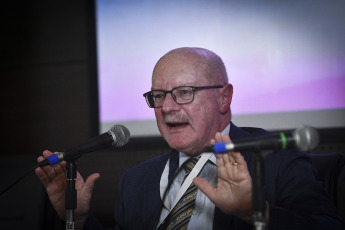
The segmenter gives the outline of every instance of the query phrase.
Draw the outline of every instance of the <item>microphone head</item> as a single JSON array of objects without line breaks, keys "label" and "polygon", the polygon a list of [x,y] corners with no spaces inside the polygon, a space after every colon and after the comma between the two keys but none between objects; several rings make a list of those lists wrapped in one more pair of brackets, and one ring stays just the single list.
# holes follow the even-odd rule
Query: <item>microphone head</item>
[{"label": "microphone head", "polygon": [[296,146],[300,151],[307,152],[313,150],[318,146],[319,142],[319,135],[316,129],[308,126],[304,126],[306,127],[302,127],[295,130],[293,134],[295,141]]},{"label": "microphone head", "polygon": [[125,126],[121,125],[115,125],[107,132],[110,133],[113,138],[113,147],[121,147],[128,143],[130,138],[130,133],[128,129]]}]

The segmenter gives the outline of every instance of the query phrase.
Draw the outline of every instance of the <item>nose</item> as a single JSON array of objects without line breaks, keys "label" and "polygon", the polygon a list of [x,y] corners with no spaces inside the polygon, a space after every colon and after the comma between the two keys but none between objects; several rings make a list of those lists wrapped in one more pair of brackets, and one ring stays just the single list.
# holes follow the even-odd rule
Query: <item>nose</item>
[{"label": "nose", "polygon": [[163,103],[162,108],[163,112],[167,113],[168,112],[175,111],[180,109],[180,105],[175,102],[173,98],[171,93],[167,93],[169,94],[166,94],[165,99]]}]

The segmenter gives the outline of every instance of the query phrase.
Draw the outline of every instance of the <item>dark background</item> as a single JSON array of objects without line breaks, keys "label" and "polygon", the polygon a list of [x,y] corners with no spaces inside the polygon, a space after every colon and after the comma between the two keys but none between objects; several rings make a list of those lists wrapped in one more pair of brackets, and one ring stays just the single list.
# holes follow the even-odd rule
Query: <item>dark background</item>
[{"label": "dark background", "polygon": [[[98,135],[99,122],[98,117],[96,36],[95,17],[95,2],[88,0],[76,0],[44,1],[36,0],[32,1],[7,1],[2,3],[1,12],[0,60],[1,70],[1,146],[0,189],[3,189],[34,166],[37,157],[46,149],[58,151]],[[124,148],[103,150],[83,157],[78,160],[78,168],[82,174],[86,176],[94,172],[101,172],[101,177],[96,185],[92,201],[92,210],[104,225],[109,227],[113,225],[113,208],[117,192],[117,186],[119,179],[125,170],[147,159],[170,151],[162,137],[149,137],[147,138],[132,138]],[[6,193],[0,197],[0,229],[50,229],[52,225],[57,226],[54,214],[46,197],[43,188],[33,172]],[[345,128],[320,129],[321,143],[314,153],[345,152]]]}]

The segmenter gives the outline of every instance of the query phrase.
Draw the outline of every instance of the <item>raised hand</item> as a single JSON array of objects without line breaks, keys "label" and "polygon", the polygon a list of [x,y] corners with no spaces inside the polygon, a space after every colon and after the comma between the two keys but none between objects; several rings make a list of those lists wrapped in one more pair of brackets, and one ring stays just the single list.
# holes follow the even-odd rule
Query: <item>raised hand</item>
[{"label": "raised hand", "polygon": [[[213,203],[221,210],[225,213],[235,215],[244,220],[252,223],[252,217],[253,213],[252,206],[252,180],[248,170],[247,165],[242,155],[238,152],[228,152],[223,154],[216,154],[216,159],[218,170],[218,178],[217,187],[213,188],[209,182],[202,178],[196,177],[193,182],[202,192],[206,194]],[[218,131],[214,139],[211,140],[211,146],[216,142],[229,142],[231,138],[227,135],[222,136]]]},{"label": "raised hand", "polygon": [[[46,166],[42,168],[38,168],[35,170],[36,174],[41,181],[45,187],[49,198],[60,219],[65,221],[66,217],[65,200],[66,177],[65,173],[66,169],[66,162],[61,162],[52,166]],[[79,172],[77,172],[76,185],[75,185],[77,192],[77,207],[75,213],[77,225],[82,226],[87,217],[90,206],[90,202],[95,182],[100,176],[98,173],[91,174],[85,182]],[[47,157],[53,154],[53,153],[47,150],[43,152],[43,156],[38,157],[38,162],[42,161]]]}]

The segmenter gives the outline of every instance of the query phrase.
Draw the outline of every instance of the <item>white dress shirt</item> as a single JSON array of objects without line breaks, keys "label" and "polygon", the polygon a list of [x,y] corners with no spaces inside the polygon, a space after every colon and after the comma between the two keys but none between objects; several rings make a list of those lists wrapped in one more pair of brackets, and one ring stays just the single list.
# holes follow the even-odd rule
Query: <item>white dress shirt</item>
[{"label": "white dress shirt", "polygon": [[[213,229],[213,221],[215,206],[209,199],[205,194],[198,190],[197,194],[196,199],[195,207],[188,226],[188,230]],[[174,180],[168,192],[160,217],[159,224],[165,219],[173,207],[171,207],[181,186],[186,173],[185,170],[181,170]],[[217,181],[217,172],[216,157],[212,154],[201,170],[198,176],[205,179],[214,187],[216,187]],[[163,199],[164,193],[168,185],[169,167],[169,160],[168,160],[160,180],[160,189],[161,199]],[[179,154],[179,168],[189,157],[189,156],[181,152]],[[229,134],[230,128],[230,124],[222,131],[222,135]]]}]

